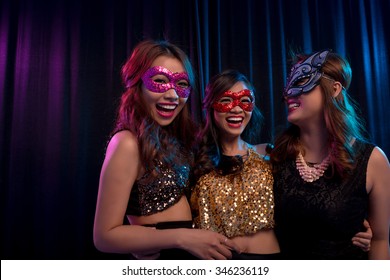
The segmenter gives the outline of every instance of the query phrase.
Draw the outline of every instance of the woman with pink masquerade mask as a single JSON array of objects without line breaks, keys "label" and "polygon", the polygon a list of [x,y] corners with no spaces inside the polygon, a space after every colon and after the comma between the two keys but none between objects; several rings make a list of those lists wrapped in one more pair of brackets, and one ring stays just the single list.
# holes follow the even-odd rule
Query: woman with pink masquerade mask
[{"label": "woman with pink masquerade mask", "polygon": [[[198,138],[199,144],[194,171],[196,182],[192,192],[191,201],[195,227],[215,231],[227,236],[241,248],[241,252],[233,252],[233,259],[278,259],[283,258],[273,229],[275,224],[274,219],[274,213],[280,205],[274,204],[273,187],[274,180],[267,151],[273,146],[269,144],[254,144],[259,135],[263,117],[255,104],[254,88],[245,76],[236,70],[226,70],[212,78],[207,86],[203,106],[206,114],[204,127],[201,131]],[[369,230],[356,236],[358,246],[365,250],[370,243],[371,234]]]},{"label": "woman with pink masquerade mask", "polygon": [[[275,148],[270,152],[275,174],[275,211],[276,231],[284,259],[389,259],[390,187],[390,166],[385,154],[377,147],[365,139],[361,120],[356,113],[354,104],[347,91],[351,81],[351,69],[349,63],[338,55],[327,50],[309,55],[296,57],[298,61],[291,70],[284,93],[284,99],[288,107],[288,120],[291,126],[275,140]],[[367,219],[372,229],[372,237],[371,248],[368,253],[354,246],[366,233],[356,233],[364,229],[363,220]]]},{"label": "woman with pink masquerade mask", "polygon": [[[225,259],[231,257],[231,249],[238,249],[235,244],[219,233],[192,228],[192,218],[188,200],[190,167],[193,160],[191,149],[194,141],[195,126],[190,117],[187,101],[190,94],[194,94],[194,74],[188,58],[181,49],[165,41],[143,41],[135,47],[132,54],[122,68],[122,76],[126,89],[122,96],[115,127],[108,145],[101,172],[94,227],[94,244],[100,251],[114,253],[132,254],[143,258],[178,259]],[[129,225],[123,222],[126,215]]]}]

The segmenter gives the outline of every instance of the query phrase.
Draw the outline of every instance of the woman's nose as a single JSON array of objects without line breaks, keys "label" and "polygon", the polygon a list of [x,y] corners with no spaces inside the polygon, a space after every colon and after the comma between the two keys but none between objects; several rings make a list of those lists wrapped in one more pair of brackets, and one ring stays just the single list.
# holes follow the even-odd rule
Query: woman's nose
[{"label": "woman's nose", "polygon": [[172,88],[168,90],[164,93],[164,98],[170,99],[173,100],[177,100],[179,97],[175,89],[173,88]]},{"label": "woman's nose", "polygon": [[231,109],[231,112],[239,113],[243,111],[243,109],[238,105],[237,105]]}]

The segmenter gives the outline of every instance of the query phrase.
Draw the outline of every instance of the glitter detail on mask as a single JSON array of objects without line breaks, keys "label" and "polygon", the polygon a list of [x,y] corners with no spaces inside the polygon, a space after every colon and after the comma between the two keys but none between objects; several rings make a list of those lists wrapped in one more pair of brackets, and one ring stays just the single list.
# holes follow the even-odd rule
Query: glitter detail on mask
[{"label": "glitter detail on mask", "polygon": [[291,68],[289,77],[288,77],[286,86],[283,93],[284,97],[294,97],[311,91],[314,87],[318,85],[321,78],[323,74],[321,71],[322,66],[326,60],[329,50],[324,50],[326,51],[317,52],[312,55],[303,61],[297,63]]},{"label": "glitter detail on mask", "polygon": [[249,148],[249,155],[244,164],[242,171],[238,174],[222,175],[215,171],[210,172],[199,179],[191,196],[191,208],[194,214],[194,223],[197,228],[211,230],[225,235],[230,238],[237,236],[242,236],[252,234],[264,229],[272,229],[274,225],[274,216],[273,177],[268,161],[267,162],[251,148]]},{"label": "glitter detail on mask", "polygon": [[[187,73],[186,72],[178,73],[173,73],[169,70],[163,67],[159,66],[155,66],[147,70],[141,78],[144,84],[147,89],[154,92],[161,93],[168,91],[170,89],[174,89],[178,95],[182,98],[188,98],[191,92],[191,89]],[[157,82],[152,78],[157,75],[161,75],[166,77],[169,82],[162,83]]]},{"label": "glitter detail on mask", "polygon": [[[220,97],[218,101],[213,103],[212,106],[217,112],[225,113],[228,112],[237,106],[241,107],[244,111],[250,112],[253,111],[254,107],[255,100],[254,99],[253,93],[251,90],[245,89],[238,92],[227,91],[223,93]],[[232,99],[232,101],[228,103],[223,102],[219,102],[223,97],[227,97],[231,99]],[[251,101],[252,102],[245,103],[241,102],[242,97],[249,97]]]}]

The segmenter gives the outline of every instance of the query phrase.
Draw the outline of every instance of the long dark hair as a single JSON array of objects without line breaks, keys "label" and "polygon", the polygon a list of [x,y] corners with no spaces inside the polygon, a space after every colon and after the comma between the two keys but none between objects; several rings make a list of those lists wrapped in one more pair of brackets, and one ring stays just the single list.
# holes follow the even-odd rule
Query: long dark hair
[{"label": "long dark hair", "polygon": [[155,59],[161,56],[169,56],[177,59],[183,64],[184,68],[187,73],[192,90],[192,94],[196,94],[196,89],[194,73],[192,66],[187,56],[181,49],[167,41],[156,41],[146,40],[139,43],[134,49],[131,55],[122,68],[122,79],[125,86],[125,91],[122,95],[115,126],[112,135],[122,130],[128,130],[134,134],[137,138],[139,146],[141,161],[145,169],[156,175],[156,163],[159,162],[167,166],[178,165],[188,160],[188,154],[193,145],[195,134],[195,125],[191,117],[187,103],[171,124],[163,127],[156,123],[147,109],[142,93],[142,82],[141,77],[150,67]]}]

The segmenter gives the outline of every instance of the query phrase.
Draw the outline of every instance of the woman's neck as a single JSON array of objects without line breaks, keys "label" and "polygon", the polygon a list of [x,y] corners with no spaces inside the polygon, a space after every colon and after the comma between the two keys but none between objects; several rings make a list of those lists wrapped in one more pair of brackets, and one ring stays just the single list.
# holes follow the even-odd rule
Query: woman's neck
[{"label": "woman's neck", "polygon": [[222,153],[225,155],[231,156],[238,155],[242,155],[246,154],[247,150],[247,143],[244,141],[239,137],[235,138],[229,139],[224,139],[221,142]]},{"label": "woman's neck", "polygon": [[317,163],[322,161],[328,155],[330,151],[328,145],[328,134],[326,129],[317,126],[310,129],[301,128],[300,133],[300,143],[304,151],[304,157],[307,162]]}]

